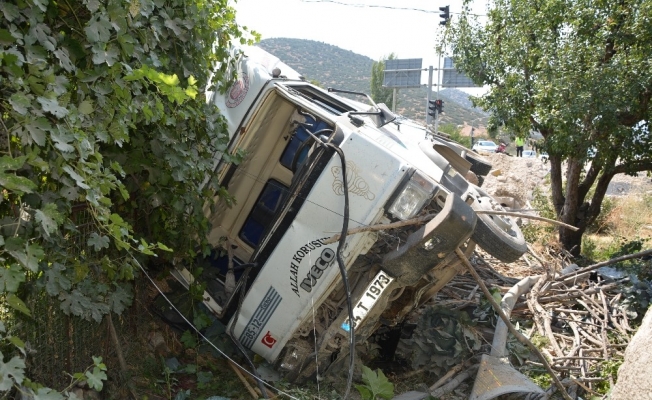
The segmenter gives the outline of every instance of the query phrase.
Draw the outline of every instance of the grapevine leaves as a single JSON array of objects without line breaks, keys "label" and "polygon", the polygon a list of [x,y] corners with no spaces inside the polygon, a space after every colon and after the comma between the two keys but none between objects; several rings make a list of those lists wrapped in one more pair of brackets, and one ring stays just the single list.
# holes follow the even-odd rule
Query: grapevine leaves
[{"label": "grapevine leaves", "polygon": [[[131,288],[125,282],[134,278],[134,265],[124,261],[128,251],[156,257],[176,250],[174,257],[191,258],[198,247],[207,248],[206,233],[210,227],[202,212],[208,189],[225,191],[212,181],[204,185],[205,176],[212,176],[215,154],[226,148],[228,137],[224,120],[214,106],[207,104],[203,94],[212,85],[227,86],[227,70],[213,71],[215,65],[231,66],[227,49],[244,35],[227,0],[174,2],[168,3],[146,0],[126,2],[87,0],[69,0],[61,4],[45,0],[0,3],[0,92],[0,121],[0,214],[3,222],[0,233],[0,254],[4,257],[0,272],[0,291],[12,308],[26,314],[31,311],[17,295],[29,276],[37,281],[35,288],[59,299],[63,312],[99,322],[108,312],[122,313],[132,300]],[[20,358],[0,359],[0,391],[21,382],[24,363]],[[106,375],[98,362],[84,375],[90,386],[100,390]],[[59,399],[61,394],[42,387],[34,395],[35,399]],[[210,82],[211,75],[225,82]]]},{"label": "grapevine leaves", "polygon": [[25,367],[26,369],[25,361],[18,356],[14,356],[5,364],[3,355],[0,351],[0,391],[7,391],[15,384],[21,384],[25,378],[24,373]]}]

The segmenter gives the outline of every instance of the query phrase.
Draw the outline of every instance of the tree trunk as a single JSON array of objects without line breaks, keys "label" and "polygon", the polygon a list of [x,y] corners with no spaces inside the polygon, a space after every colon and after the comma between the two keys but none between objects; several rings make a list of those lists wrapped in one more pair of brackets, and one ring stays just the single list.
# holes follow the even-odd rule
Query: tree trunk
[{"label": "tree trunk", "polygon": [[611,397],[612,400],[646,399],[652,399],[652,369],[652,309],[649,309],[646,314],[640,327],[628,346],[625,353],[624,362],[618,372],[617,382],[612,392]]}]

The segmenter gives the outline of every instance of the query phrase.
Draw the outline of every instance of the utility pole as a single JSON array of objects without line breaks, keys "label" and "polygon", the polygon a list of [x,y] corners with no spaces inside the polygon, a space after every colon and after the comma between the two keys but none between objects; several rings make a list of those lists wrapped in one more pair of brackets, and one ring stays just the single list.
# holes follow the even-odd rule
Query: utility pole
[{"label": "utility pole", "polygon": [[[438,67],[437,72],[438,70],[437,85],[437,94],[436,96],[437,100],[440,100],[439,95],[439,90],[441,83],[441,54],[439,54],[438,61]],[[436,114],[435,117],[435,134],[438,134],[439,117],[439,113],[443,110],[439,109],[438,109]]]},{"label": "utility pole", "polygon": [[431,106],[431,99],[433,75],[433,67],[429,65],[428,72],[429,73],[428,80],[427,90],[426,115],[426,127],[427,127],[432,123],[431,118],[430,108]]}]

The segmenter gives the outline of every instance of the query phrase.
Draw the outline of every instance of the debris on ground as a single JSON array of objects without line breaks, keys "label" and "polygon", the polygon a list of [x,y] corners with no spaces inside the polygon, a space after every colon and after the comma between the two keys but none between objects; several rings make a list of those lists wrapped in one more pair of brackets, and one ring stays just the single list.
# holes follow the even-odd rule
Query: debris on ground
[{"label": "debris on ground", "polygon": [[[520,296],[510,316],[522,333],[539,347],[571,398],[576,399],[578,394],[593,395],[603,394],[606,388],[613,387],[617,367],[634,332],[634,320],[640,320],[642,307],[635,307],[646,304],[648,294],[652,293],[649,285],[636,282],[636,278],[607,267],[586,270],[569,263],[567,254],[550,250],[542,255],[531,250],[521,262],[504,265],[478,249],[471,261],[482,280],[488,287],[498,289],[493,297],[501,297],[522,277],[538,275],[538,281],[526,296]],[[467,372],[479,365],[480,355],[490,353],[496,317],[489,307],[475,280],[468,273],[456,277],[428,304],[413,316],[417,326],[411,338],[402,340],[399,349],[400,354],[411,358],[414,367],[420,372],[430,372],[443,378],[430,388],[429,394],[444,399],[469,399],[475,375]],[[543,376],[546,372],[542,363],[524,346],[512,337],[507,344],[510,365],[530,376]],[[553,384],[547,391],[548,396],[557,390]],[[424,327],[424,320],[433,321],[432,325]],[[434,390],[447,385],[449,391]],[[476,345],[479,339],[484,341],[481,346]],[[411,376],[415,372],[409,371],[405,376]],[[435,340],[437,336],[446,340]]]}]

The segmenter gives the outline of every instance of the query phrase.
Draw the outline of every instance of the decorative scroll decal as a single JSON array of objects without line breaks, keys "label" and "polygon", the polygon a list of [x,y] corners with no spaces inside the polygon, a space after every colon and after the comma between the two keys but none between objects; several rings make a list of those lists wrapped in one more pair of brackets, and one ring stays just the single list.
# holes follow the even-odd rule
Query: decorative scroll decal
[{"label": "decorative scroll decal", "polygon": [[[375,194],[370,191],[368,183],[361,177],[357,166],[352,162],[348,161],[346,165],[348,192],[372,201],[375,197]],[[330,170],[335,178],[332,186],[334,193],[338,195],[344,195],[344,187],[342,179],[342,170],[340,166],[335,166]]]}]

